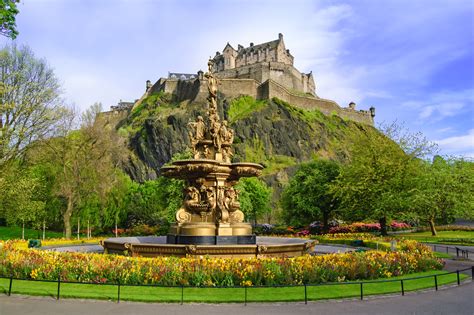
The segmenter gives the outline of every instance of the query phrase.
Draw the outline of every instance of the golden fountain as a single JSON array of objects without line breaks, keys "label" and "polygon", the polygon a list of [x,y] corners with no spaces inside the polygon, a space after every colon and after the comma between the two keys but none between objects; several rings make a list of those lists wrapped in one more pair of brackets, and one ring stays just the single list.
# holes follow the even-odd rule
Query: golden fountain
[{"label": "golden fountain", "polygon": [[167,242],[177,244],[256,244],[250,223],[244,223],[244,215],[240,208],[238,200],[238,192],[234,187],[240,178],[245,177],[259,176],[263,168],[260,164],[250,163],[230,163],[233,155],[232,145],[234,137],[234,132],[227,124],[226,120],[221,121],[217,109],[217,81],[212,72],[212,61],[208,61],[209,72],[205,74],[208,82],[209,95],[208,100],[208,117],[197,116],[196,121],[188,123],[190,140],[194,159],[177,161],[161,169],[163,176],[187,180],[186,196],[182,206],[176,213],[176,224],[172,227],[168,236]]},{"label": "golden fountain", "polygon": [[241,210],[238,200],[238,192],[234,187],[240,178],[259,176],[263,168],[261,164],[249,163],[232,163],[234,131],[228,126],[227,121],[220,119],[217,108],[217,81],[212,72],[212,60],[208,61],[208,71],[205,75],[209,92],[207,117],[198,116],[195,121],[188,124],[190,141],[194,159],[179,160],[161,168],[162,176],[185,180],[187,184],[182,206],[176,213],[176,221],[166,237],[128,237],[107,239],[102,244],[108,253],[122,253],[126,250],[130,255],[153,256],[173,255],[182,257],[189,256],[248,257],[273,256],[297,256],[309,252],[315,245],[315,241],[295,238],[257,237],[252,233],[252,226],[244,221],[244,214]]}]

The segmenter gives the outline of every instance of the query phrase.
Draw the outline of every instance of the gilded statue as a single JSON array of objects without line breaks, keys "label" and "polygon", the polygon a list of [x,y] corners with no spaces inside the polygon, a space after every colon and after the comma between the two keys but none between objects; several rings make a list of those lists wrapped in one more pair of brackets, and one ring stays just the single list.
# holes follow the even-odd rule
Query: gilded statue
[{"label": "gilded statue", "polygon": [[230,212],[241,209],[240,208],[240,204],[237,200],[238,196],[237,191],[233,187],[229,187],[225,192],[225,202],[224,200],[225,208]]},{"label": "gilded statue", "polygon": [[199,190],[194,186],[190,186],[186,188],[186,195],[184,203],[186,209],[190,212],[195,212],[197,207],[199,207],[201,199]]},{"label": "gilded statue", "polygon": [[225,204],[225,187],[221,186],[219,186],[217,190],[217,203],[219,211],[217,219],[218,222],[223,223],[228,223],[229,221],[229,212]]},{"label": "gilded statue", "polygon": [[213,64],[212,60],[209,60],[208,65],[208,71],[205,75],[205,76],[208,80],[208,87],[209,95],[207,99],[209,103],[209,107],[215,109],[217,108],[217,82],[216,78],[212,75],[212,68]]},{"label": "gilded statue", "polygon": [[197,146],[199,142],[200,141],[205,139],[206,130],[206,126],[205,124],[202,116],[198,116],[195,122],[189,122],[188,124],[189,128],[190,128],[188,133],[192,147],[193,152],[196,159],[200,158],[200,153]]},{"label": "gilded statue", "polygon": [[215,211],[217,204],[216,192],[214,187],[207,187],[205,192],[206,194],[206,199],[207,203],[208,211],[211,212]]}]

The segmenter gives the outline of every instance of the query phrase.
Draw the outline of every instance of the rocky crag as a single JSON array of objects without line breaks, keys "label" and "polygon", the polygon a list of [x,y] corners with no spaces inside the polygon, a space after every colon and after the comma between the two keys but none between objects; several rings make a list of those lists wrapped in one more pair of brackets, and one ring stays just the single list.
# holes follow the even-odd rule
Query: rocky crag
[{"label": "rocky crag", "polygon": [[[225,101],[225,95],[220,95],[219,115],[228,121],[231,128],[235,130],[234,147],[236,151],[232,161],[246,161],[260,163],[265,166],[263,179],[278,191],[291,175],[299,163],[318,157],[340,160],[347,159],[345,145],[354,135],[377,132],[375,128],[349,120],[345,120],[336,115],[327,116],[316,110],[306,110],[298,108],[276,98],[258,101],[247,95],[234,99],[229,103]],[[140,182],[156,178],[158,174],[158,170],[176,154],[186,155],[186,150],[190,147],[187,124],[199,115],[203,115],[207,109],[206,103],[192,102],[173,103],[171,96],[160,91],[145,99],[129,113],[121,116],[122,120],[116,125],[119,133],[128,137],[131,154],[126,170],[133,179]]]}]

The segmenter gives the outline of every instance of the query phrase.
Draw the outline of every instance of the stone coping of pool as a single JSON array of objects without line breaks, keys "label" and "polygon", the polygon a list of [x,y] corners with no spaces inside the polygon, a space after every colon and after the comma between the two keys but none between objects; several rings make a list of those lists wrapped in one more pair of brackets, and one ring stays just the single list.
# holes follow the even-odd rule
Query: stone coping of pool
[{"label": "stone coping of pool", "polygon": [[272,237],[256,237],[256,244],[246,245],[200,245],[166,244],[166,236],[141,236],[136,237],[126,237],[110,238],[100,242],[104,249],[105,253],[122,254],[133,256],[155,257],[160,256],[195,257],[201,257],[201,256],[230,258],[269,257],[292,257],[304,255],[313,251],[317,241],[313,240],[296,238]]}]

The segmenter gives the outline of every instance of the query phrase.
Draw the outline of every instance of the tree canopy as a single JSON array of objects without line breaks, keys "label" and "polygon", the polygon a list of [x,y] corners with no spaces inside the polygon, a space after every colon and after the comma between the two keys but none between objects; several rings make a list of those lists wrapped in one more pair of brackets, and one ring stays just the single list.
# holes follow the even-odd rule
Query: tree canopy
[{"label": "tree canopy", "polygon": [[26,46],[18,47],[14,43],[0,50],[0,169],[7,163],[21,157],[30,143],[46,138],[54,136],[57,127],[64,113],[65,109],[61,104],[59,83],[53,71],[44,60],[36,58],[31,50]]},{"label": "tree canopy", "polygon": [[331,187],[332,192],[340,199],[343,216],[349,220],[378,220],[381,225],[382,233],[386,235],[386,223],[394,216],[402,216],[404,211],[408,211],[408,200],[410,189],[410,178],[414,175],[413,162],[433,151],[433,145],[419,134],[412,134],[404,131],[403,127],[397,124],[382,127],[382,133],[375,132],[371,127],[363,127],[365,132],[355,135],[348,149],[350,153],[350,161],[343,165],[340,175]]},{"label": "tree canopy", "polygon": [[0,34],[7,37],[14,39],[17,37],[18,33],[16,26],[16,16],[19,12],[17,7],[17,3],[19,3],[19,0],[0,0]]},{"label": "tree canopy", "polygon": [[320,159],[312,162],[306,163],[301,165],[286,187],[282,194],[281,203],[284,211],[283,215],[287,223],[296,226],[307,225],[314,221],[323,221],[323,229],[327,231],[328,227],[328,222],[332,212],[338,208],[338,203],[330,189],[330,185],[338,177],[340,167],[338,163],[333,161]]},{"label": "tree canopy", "polygon": [[257,222],[257,218],[262,215],[271,211],[270,203],[271,199],[272,190],[264,182],[257,178],[242,178],[236,186],[239,193],[239,200],[241,208],[245,215],[248,220],[253,220],[256,225]]},{"label": "tree canopy", "polygon": [[474,163],[459,159],[449,158],[445,159],[440,156],[435,156],[431,162],[425,161],[418,161],[416,171],[412,177],[413,187],[409,197],[409,206],[415,217],[429,224],[433,235],[437,234],[435,226],[436,222],[448,223],[457,217],[474,218]]}]

